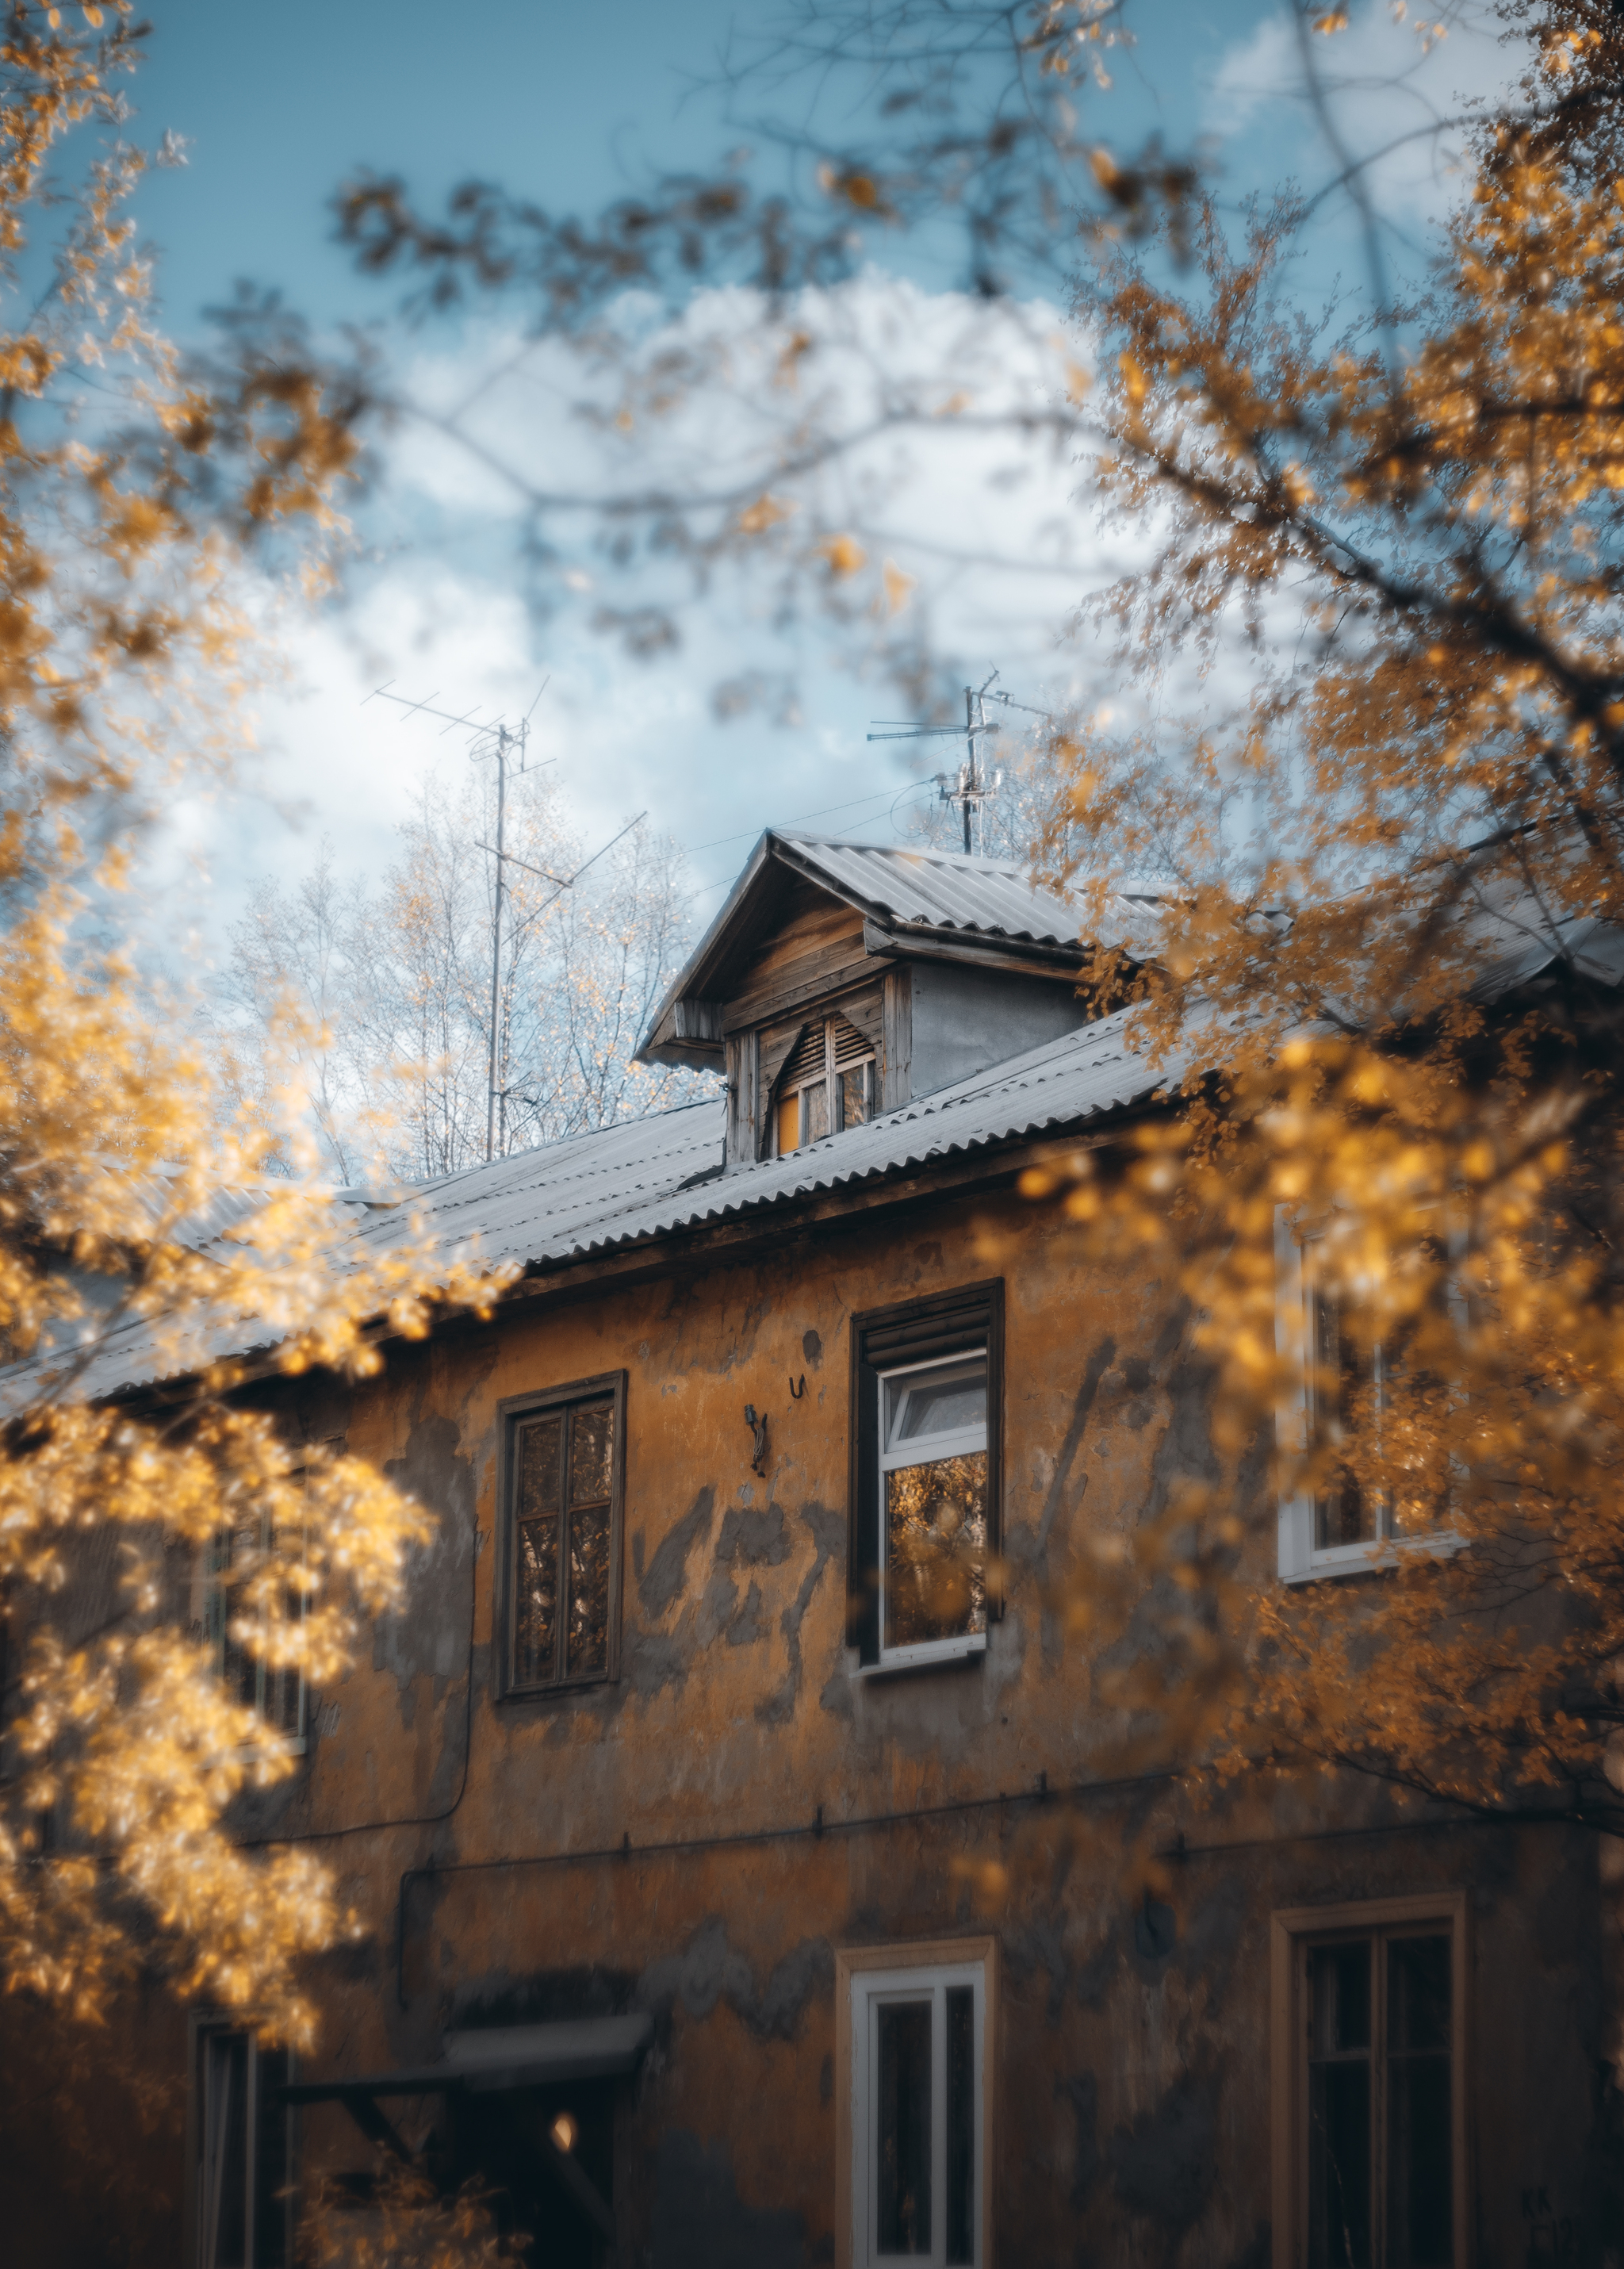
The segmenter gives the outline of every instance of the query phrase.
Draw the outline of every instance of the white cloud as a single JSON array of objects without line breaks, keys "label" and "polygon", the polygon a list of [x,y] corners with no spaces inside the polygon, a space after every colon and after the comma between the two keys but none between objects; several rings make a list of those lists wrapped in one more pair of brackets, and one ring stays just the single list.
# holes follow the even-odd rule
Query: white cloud
[{"label": "white cloud", "polygon": [[[408,425],[395,445],[388,490],[365,527],[378,545],[345,606],[290,625],[291,687],[262,704],[262,754],[254,795],[175,812],[159,865],[173,879],[192,855],[213,877],[204,918],[216,940],[260,874],[296,876],[330,835],[341,867],[375,878],[388,862],[411,781],[429,765],[465,762],[458,735],[366,698],[380,682],[443,707],[522,715],[548,676],[533,727],[534,758],[555,765],[590,842],[641,808],[694,852],[695,887],[725,879],[762,826],[816,812],[830,831],[893,832],[892,798],[945,760],[941,744],[867,743],[871,715],[899,713],[897,691],[838,667],[842,644],[863,648],[875,633],[883,558],[917,583],[904,625],[928,615],[936,650],[1028,697],[1088,675],[1089,655],[1065,642],[1064,625],[1080,597],[1120,565],[1094,531],[1087,455],[1013,421],[1056,398],[1066,377],[1052,309],[1001,310],[871,276],[798,312],[821,342],[787,389],[760,332],[761,307],[743,293],[707,292],[651,347],[707,373],[668,414],[628,435],[570,414],[594,380],[560,350],[493,332],[417,363],[408,374],[413,394],[440,410],[480,392],[465,425],[479,448],[533,487],[573,494],[683,479],[720,494],[793,493],[800,507],[741,569],[726,564],[696,594],[686,565],[654,555],[620,574],[594,551],[591,515],[554,515],[547,526],[561,550],[550,620],[527,607],[515,548],[524,497],[431,422]],[[845,586],[855,618],[844,632],[811,609],[786,620],[775,561],[812,526],[859,528],[874,557]],[[682,645],[642,664],[590,627],[596,608],[681,598]],[[793,485],[783,466],[786,425],[799,417],[872,434],[838,462]],[[723,724],[712,710],[716,685],[754,673],[769,684],[794,671],[800,686],[797,721],[785,727],[759,711]],[[887,427],[888,409],[941,410],[957,395],[961,409],[914,426]]]}]

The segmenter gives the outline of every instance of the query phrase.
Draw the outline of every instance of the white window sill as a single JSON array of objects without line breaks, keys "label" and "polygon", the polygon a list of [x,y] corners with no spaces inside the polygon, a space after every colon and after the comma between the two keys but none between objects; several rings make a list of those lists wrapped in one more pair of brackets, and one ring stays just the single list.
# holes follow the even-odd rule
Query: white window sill
[{"label": "white window sill", "polygon": [[861,1677],[872,1677],[902,1670],[970,1659],[986,1653],[986,1636],[983,1631],[954,1639],[934,1642],[886,1651],[876,1663],[860,1666],[857,1674]]},{"label": "white window sill", "polygon": [[1289,1568],[1282,1559],[1278,1573],[1282,1583],[1296,1585],[1387,1571],[1401,1564],[1406,1558],[1419,1556],[1437,1558],[1451,1557],[1464,1548],[1466,1540],[1451,1529],[1434,1534],[1316,1550],[1309,1556],[1306,1564]]}]

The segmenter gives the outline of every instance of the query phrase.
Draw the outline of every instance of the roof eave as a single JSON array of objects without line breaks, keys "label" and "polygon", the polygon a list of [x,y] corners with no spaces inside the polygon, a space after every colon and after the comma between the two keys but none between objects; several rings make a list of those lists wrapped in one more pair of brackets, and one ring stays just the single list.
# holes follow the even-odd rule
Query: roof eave
[{"label": "roof eave", "polygon": [[679,999],[703,995],[705,972],[745,900],[771,858],[775,838],[770,829],[759,838],[733,887],[695,950],[677,974],[655,1012],[646,1035],[633,1057],[635,1062],[653,1064],[692,1061],[689,1056],[673,1057],[665,1051],[689,1044],[677,1041],[675,1028],[675,1011]]}]

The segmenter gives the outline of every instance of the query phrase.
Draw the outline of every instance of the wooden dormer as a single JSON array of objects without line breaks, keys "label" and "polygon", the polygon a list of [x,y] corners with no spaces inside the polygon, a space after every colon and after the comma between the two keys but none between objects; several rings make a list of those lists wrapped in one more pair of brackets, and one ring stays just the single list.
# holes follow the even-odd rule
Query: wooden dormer
[{"label": "wooden dormer", "polygon": [[808,1145],[1054,1038],[1086,1020],[1075,987],[1086,953],[1066,905],[1032,889],[1015,863],[771,831],[762,838],[729,898],[659,1009],[639,1053],[643,1061],[725,1071],[728,1091],[727,1164],[733,1168]]}]

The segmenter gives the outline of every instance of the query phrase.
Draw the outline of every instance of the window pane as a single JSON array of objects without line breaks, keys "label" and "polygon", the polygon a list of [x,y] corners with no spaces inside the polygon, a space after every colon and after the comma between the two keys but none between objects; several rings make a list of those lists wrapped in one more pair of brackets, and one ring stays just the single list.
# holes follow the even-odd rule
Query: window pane
[{"label": "window pane", "polygon": [[569,1536],[569,1607],[566,1640],[568,1675],[580,1676],[607,1669],[609,1575],[609,1508],[603,1505],[572,1511]]},{"label": "window pane", "polygon": [[610,1407],[592,1409],[578,1410],[573,1414],[572,1427],[570,1498],[572,1505],[608,1501],[611,1492],[613,1412]]},{"label": "window pane", "polygon": [[867,1116],[867,1069],[865,1065],[840,1074],[841,1118],[843,1127],[852,1127],[864,1122]]},{"label": "window pane", "polygon": [[520,1427],[518,1436],[513,1678],[520,1685],[544,1681],[557,1675],[558,1517],[565,1420],[561,1413]]},{"label": "window pane", "polygon": [[551,1679],[556,1674],[557,1516],[520,1524],[518,1534],[513,1676],[517,1683],[530,1684]]},{"label": "window pane", "polygon": [[828,1083],[820,1081],[800,1090],[801,1123],[801,1142],[804,1145],[820,1140],[829,1133],[828,1116]]},{"label": "window pane", "polygon": [[1452,2258],[1452,2200],[1451,2121],[1451,1963],[1447,1936],[1390,1941],[1388,1947],[1388,2183],[1389,2257],[1393,2269],[1444,2269]]},{"label": "window pane", "polygon": [[289,2213],[288,2108],[281,2100],[279,2091],[290,2078],[286,2050],[259,2051],[257,2076],[258,2122],[255,2150],[255,2232],[254,2269],[287,2269]]},{"label": "window pane", "polygon": [[[1318,1290],[1313,1296],[1313,1359],[1317,1371],[1313,1395],[1317,1429],[1334,1439],[1368,1420],[1374,1364],[1343,1334],[1336,1299]],[[1352,1473],[1344,1471],[1316,1504],[1317,1548],[1373,1542],[1377,1538],[1376,1508]]]},{"label": "window pane", "polygon": [[1315,1948],[1310,1955],[1312,2019],[1312,2056],[1325,2058],[1356,2051],[1368,2052],[1370,2044],[1370,1949],[1367,1940]]},{"label": "window pane", "polygon": [[223,1632],[222,1670],[224,1681],[233,1701],[253,1710],[260,1706],[260,1664],[229,1632],[230,1622],[244,1619],[240,1584],[253,1571],[261,1556],[259,1522],[257,1519],[224,1533],[221,1618]]},{"label": "window pane", "polygon": [[247,2038],[242,2034],[208,2033],[203,2036],[203,2162],[199,2171],[199,2214],[203,2240],[203,2258],[216,2269],[246,2269],[247,2256]]},{"label": "window pane", "polygon": [[1310,2013],[1309,2269],[1369,2269],[1371,2202],[1370,1947],[1369,1942],[1313,1948],[1308,1956]]},{"label": "window pane", "polygon": [[[302,1711],[302,1673],[297,1664],[265,1668],[263,1715],[272,1728],[285,1737],[295,1740],[303,1734]],[[296,1626],[303,1621],[307,1595],[290,1583],[282,1594],[282,1613],[286,1622]],[[284,1557],[291,1554],[302,1557],[305,1542],[301,1533],[284,1533],[274,1540]]]},{"label": "window pane", "polygon": [[799,1099],[797,1095],[791,1094],[781,1098],[779,1107],[778,1129],[778,1149],[780,1156],[787,1155],[799,1147]]},{"label": "window pane", "polygon": [[1450,1940],[1446,1935],[1393,1940],[1389,1944],[1389,2046],[1391,2054],[1426,2051],[1448,2053],[1451,2044],[1451,1984]]},{"label": "window pane", "polygon": [[875,2163],[877,2196],[877,2249],[882,2255],[927,2255],[931,2249],[931,2002],[882,2003],[876,2006],[877,2125]]},{"label": "window pane", "polygon": [[947,2037],[946,2169],[947,2212],[946,2260],[949,2265],[973,2264],[975,2257],[975,2135],[974,1990],[967,1985],[948,1988],[945,1994]]},{"label": "window pane", "polygon": [[564,1422],[560,1414],[520,1427],[519,1438],[517,1516],[521,1520],[557,1514],[559,1491],[559,1467]]},{"label": "window pane", "polygon": [[981,1451],[894,1470],[885,1475],[885,1647],[895,1648],[985,1630],[987,1452]]},{"label": "window pane", "polygon": [[922,1377],[904,1378],[888,1383],[891,1419],[887,1447],[926,1437],[986,1424],[986,1393],[985,1358],[978,1356],[971,1364]]}]

